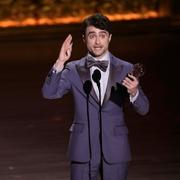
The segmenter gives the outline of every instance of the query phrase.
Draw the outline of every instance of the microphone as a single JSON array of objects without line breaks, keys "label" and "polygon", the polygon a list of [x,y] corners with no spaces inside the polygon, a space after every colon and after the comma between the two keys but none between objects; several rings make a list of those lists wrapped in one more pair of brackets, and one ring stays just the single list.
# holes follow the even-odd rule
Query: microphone
[{"label": "microphone", "polygon": [[93,73],[92,77],[93,81],[97,83],[98,87],[100,84],[101,74],[99,70],[97,68]]},{"label": "microphone", "polygon": [[103,150],[102,145],[102,113],[101,98],[101,85],[100,87],[101,72],[97,69],[93,72],[92,77],[93,81],[96,82],[97,86],[98,86],[99,94],[99,128],[100,126],[99,132],[100,130],[99,134],[100,148],[101,155],[100,158],[100,172],[101,178],[102,180],[104,179],[103,176],[103,165],[102,167],[103,163],[103,152],[102,148]]},{"label": "microphone", "polygon": [[91,80],[86,80],[83,85],[83,89],[87,96],[86,99],[86,105],[87,113],[88,127],[88,140],[89,144],[90,156],[90,160],[92,156],[91,148],[91,144],[90,140],[91,142],[90,137],[90,122],[89,107],[89,96],[92,88],[92,84]]},{"label": "microphone", "polygon": [[84,84],[83,85],[84,92],[88,95],[90,94],[92,88],[92,84],[90,80],[86,80]]}]

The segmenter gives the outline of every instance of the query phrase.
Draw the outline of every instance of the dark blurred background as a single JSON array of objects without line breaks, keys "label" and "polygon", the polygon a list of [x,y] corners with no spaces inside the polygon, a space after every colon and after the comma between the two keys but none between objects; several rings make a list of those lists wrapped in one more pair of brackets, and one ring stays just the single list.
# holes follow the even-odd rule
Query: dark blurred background
[{"label": "dark blurred background", "polygon": [[129,136],[132,149],[133,160],[130,165],[128,180],[180,180],[180,134],[179,111],[179,75],[180,45],[180,1],[176,0],[152,0],[148,1],[138,0],[128,0],[124,1],[110,0],[90,0],[92,1],[75,0],[0,0],[0,7],[0,100],[0,179],[3,180],[54,180],[58,179],[65,180],[69,179],[69,166],[66,155],[69,133],[68,129],[72,121],[73,113],[73,103],[71,94],[66,95],[62,100],[47,100],[42,97],[41,90],[45,77],[58,56],[59,50],[63,41],[70,32],[73,37],[73,52],[70,60],[78,59],[86,54],[86,50],[81,38],[80,29],[80,21],[87,15],[96,12],[102,12],[108,15],[113,22],[112,27],[113,36],[110,49],[112,53],[120,58],[133,63],[142,62],[145,66],[146,72],[140,81],[141,84],[150,101],[150,111],[148,115],[143,117],[137,115],[132,110],[126,109],[126,120],[130,131]]}]

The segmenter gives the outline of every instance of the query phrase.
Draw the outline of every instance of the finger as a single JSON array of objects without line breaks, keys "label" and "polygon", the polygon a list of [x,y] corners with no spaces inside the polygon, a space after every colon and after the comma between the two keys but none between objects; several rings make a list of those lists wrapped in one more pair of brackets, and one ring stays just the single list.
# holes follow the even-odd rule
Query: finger
[{"label": "finger", "polygon": [[72,37],[73,36],[69,35],[64,44],[64,46],[65,50],[69,49],[72,45]]},{"label": "finger", "polygon": [[72,35],[70,34],[66,37],[65,42],[71,40],[72,40]]},{"label": "finger", "polygon": [[130,85],[130,83],[126,80],[124,80],[123,83],[125,85]]},{"label": "finger", "polygon": [[[139,83],[136,77],[132,76],[132,78],[131,77],[129,78],[129,77],[126,77],[125,80],[130,83],[135,85]],[[132,79],[132,78],[134,78]]]},{"label": "finger", "polygon": [[129,83],[132,83],[134,81],[132,80],[128,77],[127,77],[123,80]]},{"label": "finger", "polygon": [[137,87],[138,83],[134,81],[128,80],[124,79],[126,80],[123,80],[122,86],[123,84],[126,88],[130,89],[134,89],[133,88]]},{"label": "finger", "polygon": [[69,48],[70,54],[72,51],[72,47],[73,45],[72,41]]},{"label": "finger", "polygon": [[69,45],[70,43],[71,45],[72,40],[72,36],[73,35],[69,34],[66,39],[65,42],[65,43]]},{"label": "finger", "polygon": [[129,89],[130,88],[130,84],[126,81],[124,80],[122,84],[123,85],[127,88]]},{"label": "finger", "polygon": [[129,85],[135,84],[137,82],[133,80],[132,80],[127,77],[124,79],[124,82],[128,84]]},{"label": "finger", "polygon": [[64,47],[68,44],[70,44],[71,40],[72,42],[72,37],[70,33],[66,38],[63,43]]},{"label": "finger", "polygon": [[72,51],[72,47],[73,43],[72,42],[66,52],[66,56],[68,59],[71,55]]},{"label": "finger", "polygon": [[135,81],[136,79],[137,81],[137,78],[131,74],[129,72],[128,76],[130,80],[131,79]]},{"label": "finger", "polygon": [[72,49],[73,43],[71,42],[68,47],[68,49],[71,53]]}]

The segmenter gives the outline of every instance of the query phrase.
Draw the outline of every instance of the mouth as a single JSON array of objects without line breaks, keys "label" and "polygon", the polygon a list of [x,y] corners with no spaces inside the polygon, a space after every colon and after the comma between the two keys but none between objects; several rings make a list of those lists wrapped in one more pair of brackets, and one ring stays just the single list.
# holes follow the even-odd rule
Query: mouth
[{"label": "mouth", "polygon": [[101,46],[97,46],[93,48],[96,50],[99,50],[103,48]]}]

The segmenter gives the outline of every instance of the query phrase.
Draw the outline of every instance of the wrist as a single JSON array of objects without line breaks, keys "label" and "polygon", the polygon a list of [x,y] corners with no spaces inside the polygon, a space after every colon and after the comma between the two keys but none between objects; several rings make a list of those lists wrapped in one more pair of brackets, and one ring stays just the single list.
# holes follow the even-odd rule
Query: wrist
[{"label": "wrist", "polygon": [[137,90],[136,90],[130,93],[131,98],[132,97],[136,96],[137,92]]},{"label": "wrist", "polygon": [[59,60],[57,60],[53,67],[54,67],[54,68],[57,72],[61,71],[64,67],[64,62],[63,62]]},{"label": "wrist", "polygon": [[137,91],[133,93],[133,95],[130,94],[130,102],[134,103],[136,100],[139,94],[139,90],[137,88]]}]

